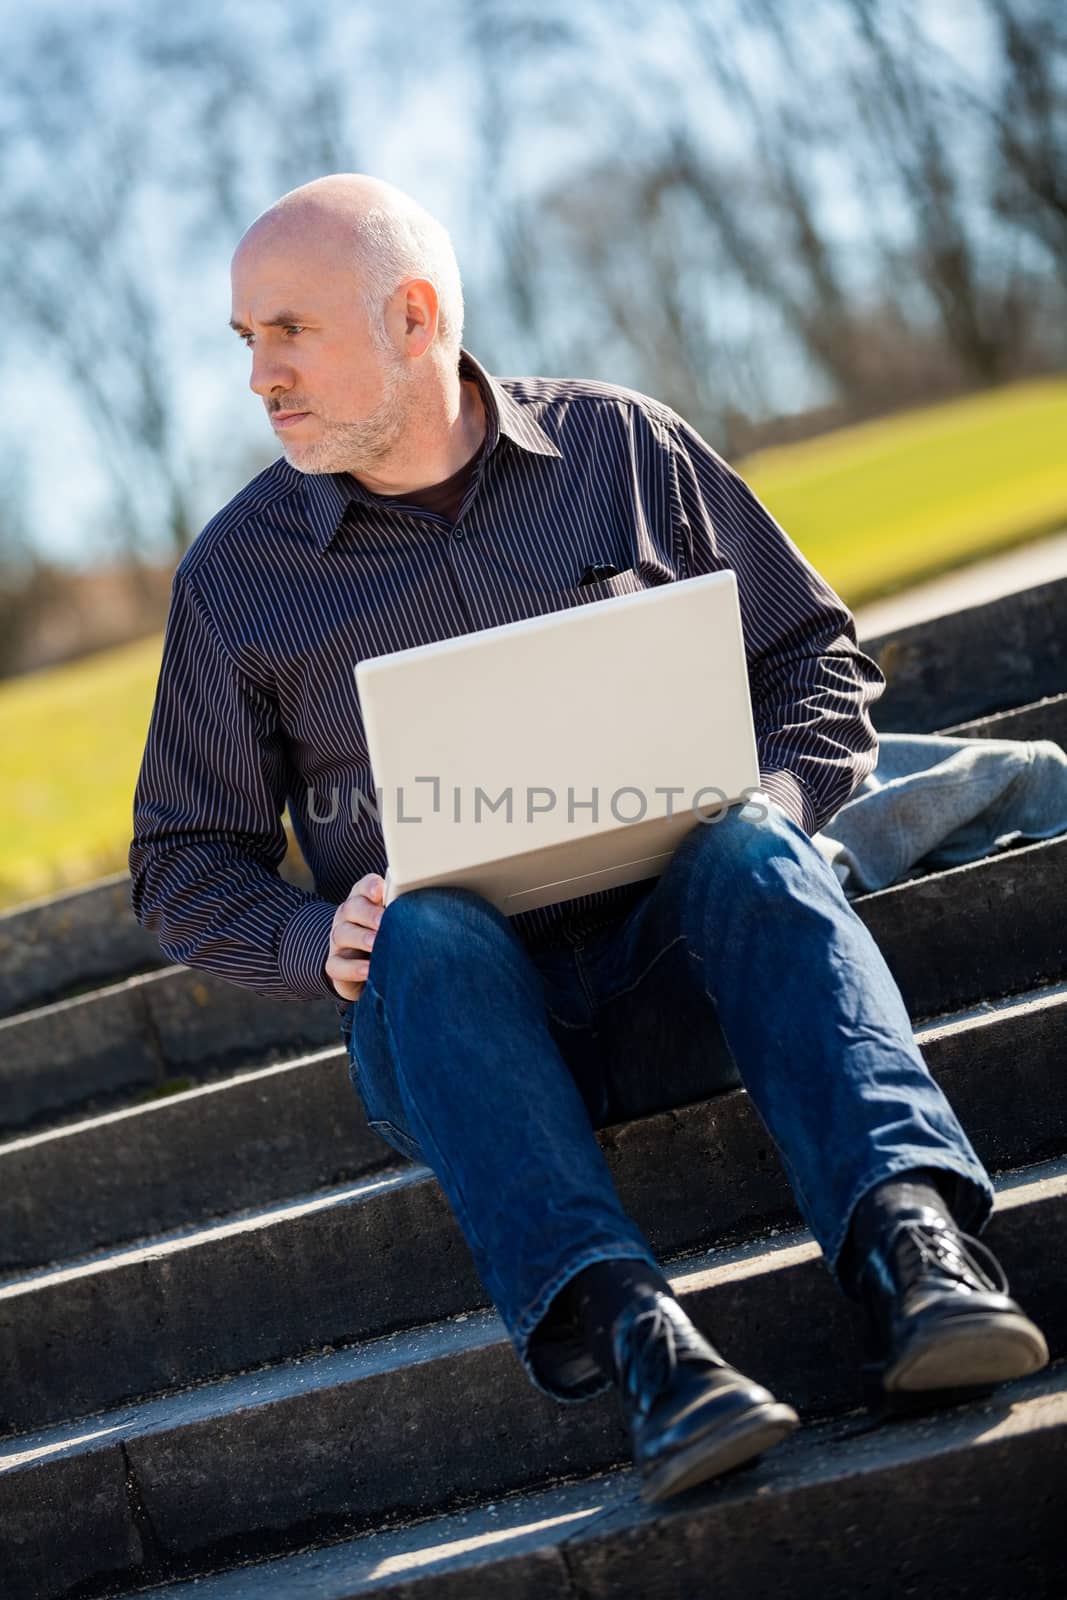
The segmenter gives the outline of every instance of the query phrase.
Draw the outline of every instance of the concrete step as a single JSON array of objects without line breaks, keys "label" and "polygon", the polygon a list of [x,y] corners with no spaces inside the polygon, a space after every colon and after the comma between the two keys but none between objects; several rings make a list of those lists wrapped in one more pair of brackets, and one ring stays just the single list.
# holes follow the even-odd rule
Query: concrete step
[{"label": "concrete step", "polygon": [[77,1108],[103,1110],[121,1100],[182,1087],[244,1065],[259,1064],[338,1041],[339,1010],[328,1000],[310,1002],[270,1000],[238,986],[189,969],[172,967],[0,1021],[0,1129],[28,1128]]},{"label": "concrete step", "polygon": [[[37,1426],[320,1348],[373,1337],[490,1305],[439,1185],[428,1169],[407,1164],[399,1170],[207,1224],[201,1222],[128,1248],[13,1277],[0,1288],[0,1434]],[[747,1095],[739,1090],[602,1130],[599,1136],[622,1200],[662,1257],[738,1241],[800,1221],[777,1156]],[[944,1024],[918,1037],[925,1056],[971,1134],[980,1156],[993,1173],[1067,1152],[1067,1077],[1061,1069],[1067,994],[1064,989]]]},{"label": "concrete step", "polygon": [[1067,750],[1067,693],[1039,700],[1029,705],[960,723],[936,731],[956,737],[1025,740],[1051,740]]},{"label": "concrete step", "polygon": [[[207,1565],[287,1550],[380,1525],[385,1518],[422,1515],[469,1500],[626,1463],[629,1445],[615,1395],[609,1392],[581,1406],[560,1406],[529,1384],[494,1313],[475,1314],[72,1422],[0,1444],[0,1560],[13,1593],[48,1600],[104,1573],[157,1577],[189,1560]],[[855,1407],[860,1392],[857,1311],[835,1291],[813,1243],[795,1234],[767,1246],[747,1246],[676,1266],[668,1273],[676,1291],[726,1354],[809,1416],[826,1416]],[[1067,1283],[1034,1242],[1062,1237],[1067,1221],[1067,1162],[1009,1179],[987,1233],[1020,1299],[1044,1329],[1055,1359],[1067,1351]]]},{"label": "concrete step", "polygon": [[[221,1076],[227,1068],[250,1067],[338,1040],[339,1016],[332,1002],[275,1002],[186,969],[170,969],[0,1022],[0,1130],[42,1128],[77,1111],[109,1110],[118,1100]],[[896,885],[852,902],[878,941],[912,1016],[918,1019],[1067,976],[1067,924],[1061,909],[1067,890],[1067,835]]]},{"label": "concrete step", "polygon": [[[355,1180],[404,1161],[367,1128],[361,1103],[352,1088],[343,1046],[152,1101],[147,1104],[0,1143],[0,1277],[125,1243]],[[984,1104],[961,1101],[961,1110],[995,1141],[1002,1127],[1006,1138],[988,1153],[998,1167],[1055,1154],[1060,1147],[1042,1140],[1042,1123],[1033,1144],[1024,1139],[1028,1100],[1019,1091],[1017,1073],[1023,1062],[1032,1084],[1040,1062],[1055,1060],[1061,1005],[1055,985],[997,1006],[985,1002],[973,1018],[981,1044],[976,1058],[989,1063]],[[652,1084],[641,1112],[663,1111],[706,1099],[707,1084],[678,1078]],[[945,1082],[953,1069],[949,1043],[935,1036],[958,1015],[951,1013],[919,1028],[916,1035],[934,1072]],[[986,1112],[997,1086],[1011,1086],[1016,1102],[993,1117]],[[1042,1104],[1055,1106],[1061,1078],[1054,1070],[1052,1083],[1041,1086]],[[1059,1123],[1048,1118],[1047,1141],[1059,1138]],[[952,1096],[966,1092],[949,1083]]]},{"label": "concrete step", "polygon": [[[76,995],[123,978],[171,966],[162,955],[154,935],[141,928],[132,912],[129,874],[121,872],[81,889],[64,892],[0,913],[0,1017]],[[280,869],[281,877],[302,887],[312,887],[304,863],[287,856]]]},{"label": "concrete step", "polygon": [[130,907],[130,876],[122,872],[82,890],[53,896],[0,914],[0,1017],[85,988],[157,966],[163,961],[156,939],[138,925]]},{"label": "concrete step", "polygon": [[[918,1593],[945,1600],[1056,1600],[1063,1594],[1062,1504],[1056,1488],[1067,1478],[1067,1367],[1061,1366],[1003,1388],[991,1399],[872,1429],[853,1417],[807,1426],[751,1468],[678,1498],[669,1508],[645,1508],[630,1468],[500,1498],[443,1516],[204,1576],[137,1589],[139,1600],[481,1600],[670,1600],[707,1594],[712,1571],[716,1600],[752,1600],[756,1597],[887,1600]],[[160,1576],[171,1565],[161,1553]]]},{"label": "concrete step", "polygon": [[350,1083],[346,1053],[341,1045],[157,1099],[147,1103],[0,1143],[0,1279],[19,1269],[53,1263],[113,1245],[357,1179],[405,1160],[368,1128],[362,1106]]},{"label": "concrete step", "polygon": [[975,1004],[983,999],[1015,993],[1067,976],[1067,921],[1062,910],[1067,890],[1067,834],[941,871],[933,872],[858,898],[852,904],[878,943],[913,1019],[921,1021],[949,1009]]},{"label": "concrete step", "polygon": [[[753,1470],[657,1513],[641,1511],[625,1469],[594,1485],[588,1474],[629,1461],[615,1396],[561,1408],[537,1393],[521,1371],[432,1178],[398,1158],[368,1133],[349,1084],[333,1005],[280,1007],[180,968],[145,976],[142,964],[63,969],[62,988],[40,989],[50,944],[78,944],[49,911],[5,1004],[39,1009],[0,1025],[0,1129],[35,1130],[0,1147],[0,1221],[13,1240],[15,1280],[0,1291],[0,1589],[14,1600],[86,1600],[231,1564],[217,1580],[244,1594],[483,1594],[655,1596],[716,1592],[854,1594],[1059,1594],[1067,1377],[1060,1369],[937,1420],[858,1435],[857,1314],[836,1292],[803,1231],[767,1137],[742,1092],[700,1101],[700,1085],[670,1085],[673,1106],[601,1133],[626,1205],[644,1224],[693,1313],[732,1357],[819,1422]],[[1062,1040],[1067,967],[1061,914],[1067,839],[925,877],[856,902],[902,986],[923,1049],[992,1170],[1054,1155],[1044,1167],[1004,1175],[988,1239],[1011,1275],[1013,1291],[1044,1326],[1055,1357],[1067,1354],[1067,1284],[1038,1242],[1063,1237],[1067,1208]],[[1067,581],[883,637],[872,650],[890,678],[879,728],[1065,741]],[[500,1540],[491,1506],[475,1522],[478,1553],[434,1555],[447,1525],[387,1534],[381,1526],[501,1495],[522,1497]],[[348,1543],[250,1571],[232,1565],[341,1538]],[[25,1239],[38,1235],[63,1265],[27,1271]],[[140,978],[59,1005],[39,1003],[136,970]],[[581,1474],[559,1510],[534,1486]],[[133,1098],[203,1081],[203,1088],[117,1112]],[[685,1173],[681,1194],[664,1194],[663,1171]],[[117,1252],[112,1246],[149,1226],[156,1236]],[[133,1183],[148,1178],[148,1207],[130,1203]],[[344,1554],[365,1565],[348,1589]],[[222,1216],[206,1228],[211,1193]]]},{"label": "concrete step", "polygon": [[1042,697],[1057,696],[1067,690],[1067,579],[1060,579],[933,619],[859,640],[862,648],[878,662],[888,683],[873,712],[878,730],[926,732],[1023,705]]}]

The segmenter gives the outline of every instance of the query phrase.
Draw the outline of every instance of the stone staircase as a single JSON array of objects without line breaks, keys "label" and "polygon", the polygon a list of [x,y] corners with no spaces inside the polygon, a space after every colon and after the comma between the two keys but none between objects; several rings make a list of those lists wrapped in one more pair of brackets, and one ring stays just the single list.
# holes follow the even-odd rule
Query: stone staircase
[{"label": "stone staircase", "polygon": [[[187,969],[161,968],[158,947],[134,923],[122,878],[0,918],[0,1595],[9,1600],[137,1594],[219,1600],[337,1600],[380,1593],[393,1599],[802,1596],[1063,1597],[1067,1588],[1067,923],[1067,836],[905,882],[855,902],[901,986],[923,1052],[998,1182],[998,1204],[986,1237],[1051,1344],[1052,1366],[984,1401],[874,1428],[860,1405],[857,1313],[836,1292],[799,1220],[770,1142],[741,1090],[709,1097],[698,1082],[651,1086],[645,1115],[599,1133],[625,1202],[655,1245],[678,1292],[731,1358],[801,1410],[806,1426],[755,1466],[656,1510],[639,1504],[615,1396],[559,1407],[528,1384],[434,1180],[370,1134],[351,1087],[332,1004],[271,1003]],[[863,643],[890,680],[874,714],[879,728],[1067,741],[1067,580]]]}]

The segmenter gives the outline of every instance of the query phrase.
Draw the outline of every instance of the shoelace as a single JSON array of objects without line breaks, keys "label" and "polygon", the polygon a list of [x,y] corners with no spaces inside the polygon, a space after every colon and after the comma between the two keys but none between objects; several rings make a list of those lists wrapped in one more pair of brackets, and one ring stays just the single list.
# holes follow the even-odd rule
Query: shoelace
[{"label": "shoelace", "polygon": [[679,1325],[670,1317],[660,1303],[634,1317],[628,1337],[628,1356],[623,1377],[624,1390],[632,1403],[643,1395],[646,1409],[669,1383],[681,1358],[707,1359],[707,1351],[685,1324]]},{"label": "shoelace", "polygon": [[920,1271],[930,1268],[943,1271],[968,1287],[1008,1294],[1008,1281],[1000,1264],[988,1248],[972,1236],[912,1220],[903,1220],[894,1228],[887,1245],[887,1254],[895,1248],[902,1233],[906,1235],[908,1243],[917,1255]]}]

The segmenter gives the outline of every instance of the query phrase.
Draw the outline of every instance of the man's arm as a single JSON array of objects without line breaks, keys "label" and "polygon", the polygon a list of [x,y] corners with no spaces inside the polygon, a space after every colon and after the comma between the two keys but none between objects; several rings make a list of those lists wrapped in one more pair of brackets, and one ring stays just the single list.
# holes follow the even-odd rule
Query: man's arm
[{"label": "man's arm", "polygon": [[281,816],[285,803],[285,761],[276,706],[236,671],[195,588],[179,571],[174,581],[156,697],[134,801],[134,832],[129,855],[133,909],[141,925],[155,933],[165,956],[276,998],[339,998],[325,972],[335,906],[282,880],[276,871],[287,847]]},{"label": "man's arm", "polygon": [[731,568],[736,572],[747,658],[762,788],[810,835],[820,830],[876,766],[879,742],[869,712],[887,683],[876,662],[859,649],[853,615],[735,471],[679,416],[670,423],[672,487],[686,577]]}]

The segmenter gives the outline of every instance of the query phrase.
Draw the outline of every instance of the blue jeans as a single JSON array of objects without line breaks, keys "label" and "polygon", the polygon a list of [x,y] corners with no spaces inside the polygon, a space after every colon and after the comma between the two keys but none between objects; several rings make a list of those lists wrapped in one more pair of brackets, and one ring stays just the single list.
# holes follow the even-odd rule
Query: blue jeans
[{"label": "blue jeans", "polygon": [[586,1265],[609,1258],[637,1258],[658,1265],[647,1239],[623,1210],[593,1129],[632,1116],[626,1074],[668,1081],[684,1057],[705,1062],[708,1094],[741,1081],[776,1145],[799,1208],[840,1288],[839,1260],[854,1206],[869,1187],[901,1171],[925,1166],[956,1175],[951,1205],[962,1228],[981,1229],[992,1210],[993,1185],[917,1049],[903,999],[874,940],[809,837],[776,804],[751,801],[694,826],[643,898],[597,936],[583,936],[579,923],[563,948],[529,950],[501,912],[469,889],[427,888],[399,897],[383,913],[361,999],[342,1019],[352,1078],[373,1127],[396,1149],[433,1169],[451,1206],[485,1285],[534,1384],[560,1401],[584,1400],[609,1384],[551,1305],[561,1288]]}]

